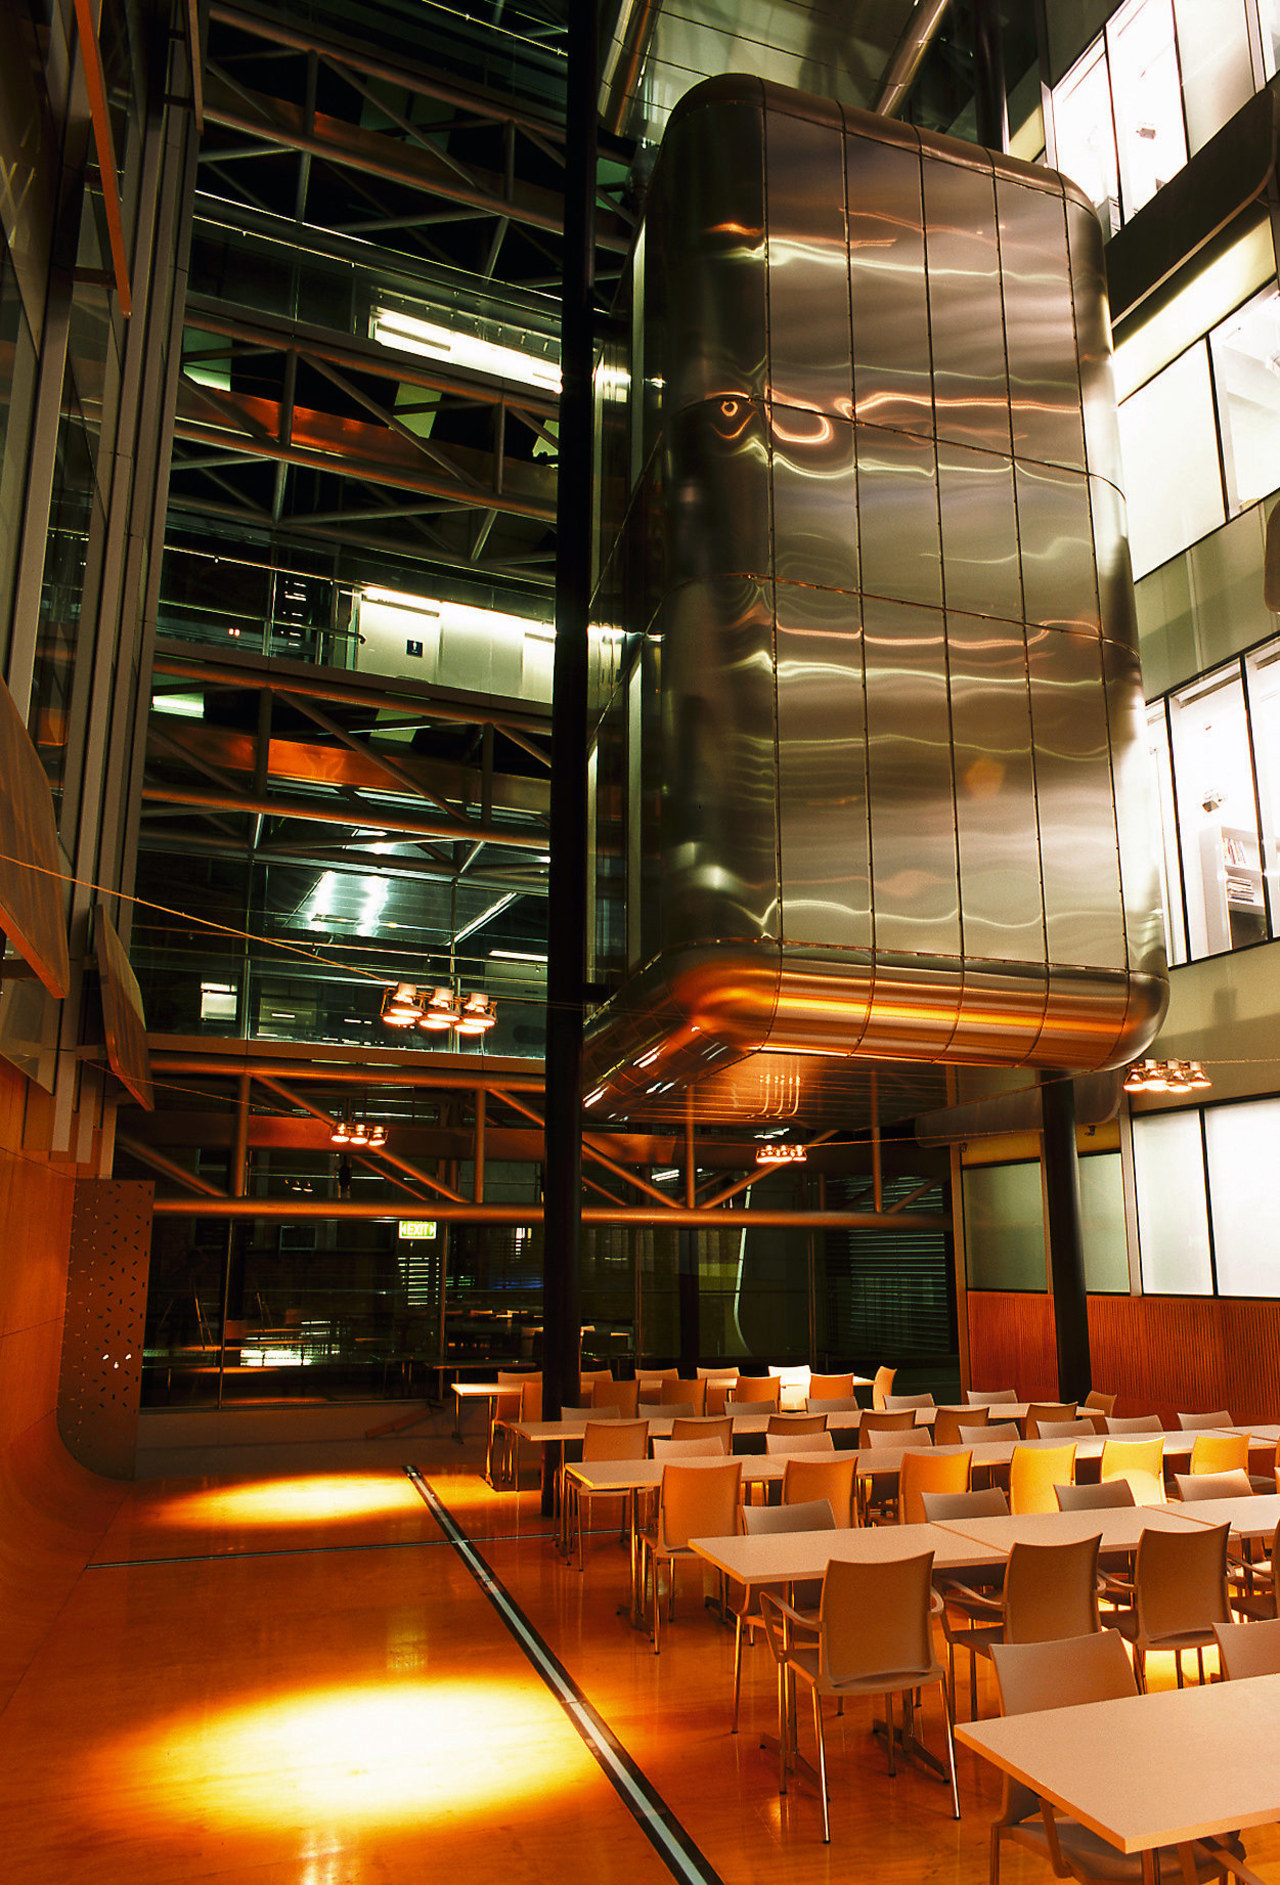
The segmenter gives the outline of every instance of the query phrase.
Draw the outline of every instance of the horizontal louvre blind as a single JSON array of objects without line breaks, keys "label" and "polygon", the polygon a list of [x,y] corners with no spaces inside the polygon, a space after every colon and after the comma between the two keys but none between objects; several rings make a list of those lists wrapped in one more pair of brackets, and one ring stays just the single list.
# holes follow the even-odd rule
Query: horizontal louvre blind
[{"label": "horizontal louvre blind", "polygon": [[[941,1227],[912,1227],[912,1211],[938,1213],[947,1207],[941,1184],[914,1201],[891,1230],[830,1230],[825,1236],[828,1350],[831,1354],[860,1362],[925,1363],[956,1354],[953,1290],[947,1236]],[[828,1180],[827,1201],[830,1209],[854,1208],[855,1193],[861,1204],[865,1179]],[[884,1180],[883,1195],[886,1208],[909,1195],[923,1181],[909,1176]]]}]

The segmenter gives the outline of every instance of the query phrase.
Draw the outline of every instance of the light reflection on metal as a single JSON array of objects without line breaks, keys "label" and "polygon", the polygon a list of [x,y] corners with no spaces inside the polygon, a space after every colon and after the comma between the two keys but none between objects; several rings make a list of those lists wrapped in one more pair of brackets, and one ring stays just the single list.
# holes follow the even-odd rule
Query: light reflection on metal
[{"label": "light reflection on metal", "polygon": [[1168,1094],[1181,1095],[1210,1089],[1213,1083],[1198,1060],[1162,1060],[1145,1058],[1137,1061],[1129,1068],[1124,1081],[1124,1092],[1131,1094]]},{"label": "light reflection on metal", "polygon": [[600,933],[626,938],[626,959],[595,964],[615,990],[589,1025],[585,1082],[595,1116],[678,1117],[692,1084],[704,1119],[758,1110],[768,1066],[774,1117],[809,1117],[856,1057],[911,1061],[1101,1069],[1130,1062],[1152,1039],[1168,996],[1153,855],[1148,839],[1142,696],[1118,467],[1100,230],[1079,190],[1049,170],[744,78],[720,78],[689,93],[673,115],[647,201],[646,253],[664,258],[642,281],[645,389],[633,462],[645,467],[598,585],[597,620],[630,636],[626,654],[600,660],[596,900],[615,899]]}]

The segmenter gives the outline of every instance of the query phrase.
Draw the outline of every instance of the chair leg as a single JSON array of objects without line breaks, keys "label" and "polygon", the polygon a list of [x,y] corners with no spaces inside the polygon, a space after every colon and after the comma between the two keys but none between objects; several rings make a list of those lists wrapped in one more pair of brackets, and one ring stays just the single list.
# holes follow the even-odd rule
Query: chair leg
[{"label": "chair leg", "polygon": [[953,1816],[958,1821],[961,1816],[959,1800],[954,1748],[953,1724],[951,1712],[948,1703],[945,1684],[941,1683],[944,1714],[944,1726],[948,1757],[949,1772],[953,1801]]},{"label": "chair leg", "polygon": [[1002,1828],[998,1823],[993,1823],[990,1832],[989,1885],[999,1885],[1000,1871],[1000,1839]]},{"label": "chair leg", "polygon": [[888,1772],[891,1778],[896,1775],[895,1742],[895,1713],[892,1693],[886,1693],[885,1698],[888,1763]]},{"label": "chair leg", "polygon": [[816,1684],[813,1689],[813,1700],[814,1720],[818,1757],[818,1772],[823,1821],[823,1843],[830,1843],[830,1837],[824,1738],[820,1697]]},{"label": "chair leg", "polygon": [[744,1627],[743,1618],[739,1615],[736,1621],[734,1661],[734,1677],[733,1710],[731,1733],[736,1734],[738,1730],[742,1655]]}]

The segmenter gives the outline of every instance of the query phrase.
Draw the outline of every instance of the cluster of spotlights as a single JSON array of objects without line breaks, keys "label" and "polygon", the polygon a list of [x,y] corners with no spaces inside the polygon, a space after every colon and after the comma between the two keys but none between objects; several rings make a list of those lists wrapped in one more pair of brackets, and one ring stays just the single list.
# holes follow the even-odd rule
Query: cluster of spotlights
[{"label": "cluster of spotlights", "polygon": [[331,1132],[331,1142],[334,1146],[379,1149],[387,1144],[387,1131],[384,1125],[372,1123],[358,1116],[337,1119]]},{"label": "cluster of spotlights", "polygon": [[496,1009],[492,998],[477,992],[465,996],[448,987],[423,988],[407,983],[399,983],[385,994],[380,1015],[385,1026],[402,1029],[414,1028],[428,1032],[455,1031],[464,1036],[478,1036],[488,1032],[496,1024]]},{"label": "cluster of spotlights", "polygon": [[1181,1094],[1208,1089],[1212,1084],[1201,1063],[1193,1060],[1157,1060],[1148,1058],[1137,1061],[1128,1070],[1124,1083],[1124,1091],[1131,1094]]}]

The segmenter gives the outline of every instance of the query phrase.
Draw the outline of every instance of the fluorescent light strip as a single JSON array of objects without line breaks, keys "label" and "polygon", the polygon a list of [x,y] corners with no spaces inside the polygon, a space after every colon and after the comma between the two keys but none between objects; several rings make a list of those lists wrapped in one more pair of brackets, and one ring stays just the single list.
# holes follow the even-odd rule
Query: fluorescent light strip
[{"label": "fluorescent light strip", "polygon": [[544,357],[484,340],[396,310],[380,307],[373,310],[371,330],[373,340],[386,347],[463,366],[493,377],[512,381],[558,395],[561,390],[561,373],[558,364]]}]

